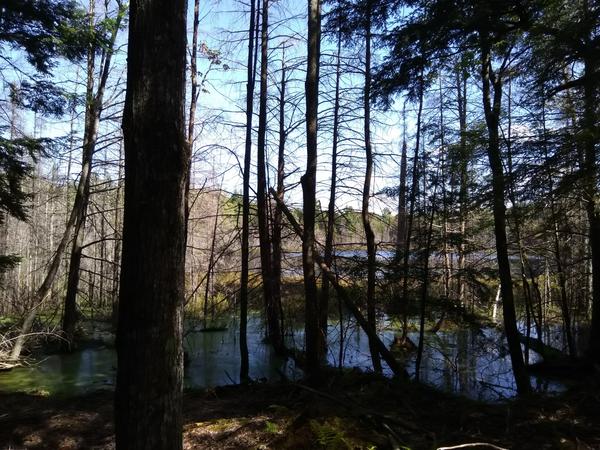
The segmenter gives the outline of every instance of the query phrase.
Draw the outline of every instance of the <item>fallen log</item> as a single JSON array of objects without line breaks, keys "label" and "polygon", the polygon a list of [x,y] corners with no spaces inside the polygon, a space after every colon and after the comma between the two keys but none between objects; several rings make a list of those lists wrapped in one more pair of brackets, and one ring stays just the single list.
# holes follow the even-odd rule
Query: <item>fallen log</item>
[{"label": "fallen log", "polygon": [[[315,259],[323,274],[329,281],[336,291],[337,295],[341,298],[344,304],[354,317],[361,328],[367,336],[370,342],[374,344],[382,358],[390,368],[395,376],[400,377],[407,378],[408,376],[404,368],[402,368],[393,355],[377,335],[358,308],[350,298],[345,290],[339,283],[334,273],[325,263],[321,255],[315,252]],[[292,227],[295,233],[302,239],[303,233],[302,229],[283,201],[279,197],[274,189],[271,187],[270,192]]]},{"label": "fallen log", "polygon": [[524,344],[528,344],[530,349],[534,351],[540,355],[545,361],[549,361],[560,360],[565,359],[566,355],[561,351],[545,343],[541,340],[537,338],[529,337],[520,333],[519,336],[520,342]]}]

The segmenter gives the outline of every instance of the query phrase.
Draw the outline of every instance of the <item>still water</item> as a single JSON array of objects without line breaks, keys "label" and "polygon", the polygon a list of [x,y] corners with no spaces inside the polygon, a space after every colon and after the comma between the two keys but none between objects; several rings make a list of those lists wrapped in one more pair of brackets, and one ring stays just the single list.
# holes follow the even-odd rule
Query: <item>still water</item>
[{"label": "still water", "polygon": [[[482,331],[470,329],[426,334],[423,360],[421,370],[421,381],[447,391],[486,401],[497,401],[514,396],[516,392],[508,355],[498,344],[504,339],[498,330],[490,328]],[[48,356],[27,367],[18,368],[0,374],[0,391],[36,391],[51,394],[77,394],[101,388],[113,389],[116,370],[116,355],[113,348],[98,347],[67,354]],[[191,388],[201,388],[235,383],[239,381],[239,345],[236,322],[231,318],[226,330],[207,332],[188,331],[183,341],[190,360],[185,371],[185,386]],[[255,379],[280,379],[283,373],[289,379],[300,378],[301,371],[295,368],[292,361],[278,358],[263,340],[263,323],[257,316],[249,318],[248,331],[248,342],[250,358],[250,376]],[[354,367],[364,370],[372,370],[367,337],[348,321],[343,326],[343,343],[340,362],[340,329],[338,324],[330,327],[328,361],[333,366]],[[532,376],[532,384],[538,391],[555,392],[564,389],[561,384]],[[299,327],[288,335],[289,344],[302,348],[303,331]],[[380,336],[389,347],[396,333],[388,326],[378,331]],[[415,374],[414,354],[407,357],[404,363],[410,375]],[[416,333],[409,336],[416,343],[418,338]],[[530,363],[538,357],[531,351]]]}]

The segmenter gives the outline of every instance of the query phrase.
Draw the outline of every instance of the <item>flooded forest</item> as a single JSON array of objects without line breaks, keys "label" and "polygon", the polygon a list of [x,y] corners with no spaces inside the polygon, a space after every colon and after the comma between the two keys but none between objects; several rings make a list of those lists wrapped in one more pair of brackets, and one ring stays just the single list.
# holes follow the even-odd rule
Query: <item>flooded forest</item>
[{"label": "flooded forest", "polygon": [[0,449],[465,449],[600,449],[600,4],[591,0],[207,0],[7,0],[0,3]]}]

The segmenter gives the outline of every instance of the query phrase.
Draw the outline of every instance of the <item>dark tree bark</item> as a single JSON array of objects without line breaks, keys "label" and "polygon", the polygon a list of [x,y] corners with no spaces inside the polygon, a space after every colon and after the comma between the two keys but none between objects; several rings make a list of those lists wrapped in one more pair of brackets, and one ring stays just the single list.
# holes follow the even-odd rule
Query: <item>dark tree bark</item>
[{"label": "dark tree bark", "polygon": [[255,45],[254,40],[256,11],[255,0],[250,0],[250,21],[248,35],[247,78],[246,109],[246,128],[243,179],[242,232],[241,255],[240,316],[240,353],[241,357],[240,372],[240,382],[249,382],[249,362],[247,340],[248,281],[249,275],[249,226],[250,204],[250,182],[252,135],[253,102],[255,79]]},{"label": "dark tree bark", "polygon": [[[364,103],[364,141],[366,157],[366,161],[365,176],[362,195],[362,208],[361,215],[367,243],[367,319],[372,330],[376,333],[375,287],[376,265],[376,250],[375,237],[370,223],[369,204],[371,192],[371,180],[373,173],[373,160],[372,147],[370,133],[370,110],[371,68],[371,12],[372,6],[369,0],[367,7],[365,29],[365,79],[363,95]],[[378,350],[374,342],[370,339],[369,346],[374,370],[380,373],[382,369]]]},{"label": "dark tree bark", "polygon": [[488,157],[492,174],[493,214],[497,256],[501,290],[505,332],[506,334],[513,371],[519,395],[524,395],[530,392],[529,379],[523,359],[517,327],[511,274],[508,250],[506,227],[505,182],[499,138],[499,123],[501,111],[502,89],[502,78],[492,70],[491,61],[491,52],[489,44],[486,40],[485,35],[481,35],[481,73],[484,111],[488,133]]},{"label": "dark tree bark", "polygon": [[125,198],[122,263],[117,340],[118,366],[115,399],[116,449],[182,449],[182,423],[181,402],[183,369],[182,334],[182,310],[184,295],[186,187],[190,156],[185,134],[186,1],[132,0],[130,7],[127,89],[123,123],[125,150]]},{"label": "dark tree bark", "polygon": [[[592,280],[592,311],[589,354],[594,363],[600,363],[600,213],[597,199],[598,195],[597,185],[598,181],[598,166],[596,149],[599,136],[597,122],[598,80],[593,74],[597,74],[600,67],[597,54],[592,51],[586,53],[584,60],[585,79],[583,87],[583,100],[584,108],[582,121],[584,145],[584,184],[585,206],[589,227],[589,238],[591,254]],[[585,13],[589,13],[589,5],[585,2]]]},{"label": "dark tree bark", "polygon": [[305,81],[306,101],[307,151],[307,164],[306,171],[301,180],[303,191],[303,210],[304,224],[302,244],[303,265],[305,296],[305,335],[306,371],[309,378],[318,381],[321,361],[323,356],[323,336],[320,331],[319,322],[319,309],[315,271],[315,220],[316,198],[317,144],[318,89],[319,71],[321,27],[321,0],[308,0],[308,49],[306,83]]}]

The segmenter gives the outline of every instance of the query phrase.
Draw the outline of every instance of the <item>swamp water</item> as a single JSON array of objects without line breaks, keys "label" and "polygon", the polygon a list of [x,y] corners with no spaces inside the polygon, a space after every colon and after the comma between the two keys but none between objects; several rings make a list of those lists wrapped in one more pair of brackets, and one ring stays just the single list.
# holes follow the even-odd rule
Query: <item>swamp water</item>
[{"label": "swamp water", "polygon": [[[497,401],[514,396],[516,392],[508,354],[498,348],[503,339],[501,333],[492,327],[481,331],[469,329],[426,334],[421,374],[421,381],[446,391],[485,401]],[[32,391],[55,395],[72,395],[103,388],[113,389],[116,370],[116,354],[114,348],[102,346],[65,354],[50,355],[28,366],[0,373],[0,392]],[[225,330],[208,332],[188,331],[184,339],[184,345],[190,361],[185,370],[185,386],[189,388],[205,388],[239,382],[239,342],[237,334],[238,324],[231,318]],[[275,355],[268,344],[263,343],[263,321],[256,316],[248,319],[248,342],[250,362],[250,376],[255,379],[280,379],[283,373],[288,379],[298,379],[302,374],[291,360],[284,360]],[[348,368],[354,367],[364,370],[372,370],[367,337],[358,329],[347,324],[343,328],[342,366]],[[340,366],[340,330],[338,324],[330,327],[328,361],[333,366]],[[559,383],[532,376],[532,387],[541,392],[557,392],[565,388]],[[296,328],[288,339],[290,344],[302,348],[303,330]],[[388,347],[394,339],[394,330],[386,328],[378,333]],[[410,375],[414,375],[415,355],[411,353],[403,363]],[[415,343],[419,340],[416,332],[409,336]],[[535,362],[538,356],[531,351],[530,362]]]}]

